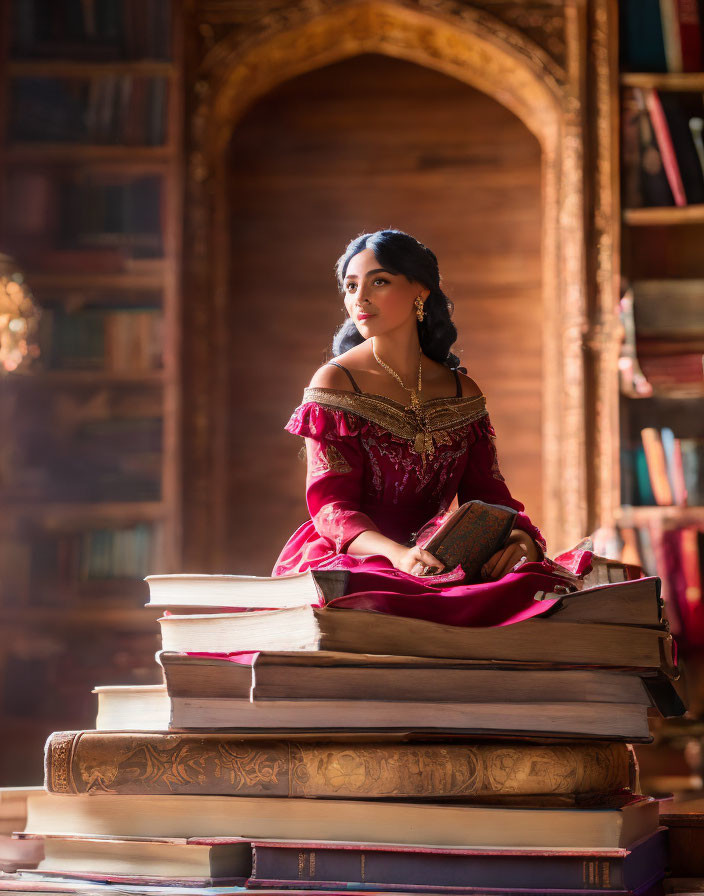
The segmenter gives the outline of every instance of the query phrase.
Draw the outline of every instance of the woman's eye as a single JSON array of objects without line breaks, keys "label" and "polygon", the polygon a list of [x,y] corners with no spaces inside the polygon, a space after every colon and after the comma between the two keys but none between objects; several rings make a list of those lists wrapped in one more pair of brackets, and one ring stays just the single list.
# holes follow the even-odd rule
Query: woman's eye
[{"label": "woman's eye", "polygon": [[386,279],[382,278],[376,278],[374,282],[376,284],[374,285],[381,283],[381,284],[385,284],[389,282]]},{"label": "woman's eye", "polygon": [[352,283],[348,283],[346,286],[347,293],[352,291],[356,284]]}]

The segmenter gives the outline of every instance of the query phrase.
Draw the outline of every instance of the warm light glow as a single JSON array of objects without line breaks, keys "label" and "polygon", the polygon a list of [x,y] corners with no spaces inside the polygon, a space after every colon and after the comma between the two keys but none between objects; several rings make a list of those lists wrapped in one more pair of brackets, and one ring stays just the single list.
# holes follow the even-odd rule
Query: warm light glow
[{"label": "warm light glow", "polygon": [[0,373],[7,373],[15,371],[23,364],[27,364],[39,355],[39,349],[36,340],[40,310],[34,303],[31,293],[25,282],[23,274],[18,270],[9,256],[0,254]]}]

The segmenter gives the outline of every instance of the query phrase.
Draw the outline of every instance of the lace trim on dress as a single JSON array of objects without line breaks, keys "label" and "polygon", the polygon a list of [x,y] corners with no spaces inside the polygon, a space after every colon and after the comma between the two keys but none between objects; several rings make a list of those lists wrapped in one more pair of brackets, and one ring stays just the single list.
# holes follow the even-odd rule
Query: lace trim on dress
[{"label": "lace trim on dress", "polygon": [[481,395],[473,397],[443,397],[422,402],[419,412],[414,412],[392,399],[367,393],[358,394],[348,391],[314,387],[304,389],[303,404],[314,403],[330,409],[351,413],[363,419],[381,426],[397,437],[415,442],[420,433],[435,434],[434,441],[442,441],[441,432],[448,432],[479,420],[487,416],[485,396]]}]

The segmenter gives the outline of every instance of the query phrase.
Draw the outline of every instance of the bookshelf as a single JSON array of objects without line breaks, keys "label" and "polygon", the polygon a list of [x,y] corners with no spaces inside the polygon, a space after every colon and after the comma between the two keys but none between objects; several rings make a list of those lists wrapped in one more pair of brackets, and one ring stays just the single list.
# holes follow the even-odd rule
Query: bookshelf
[{"label": "bookshelf", "polygon": [[[621,362],[620,431],[620,505],[614,512],[628,558],[645,566],[647,573],[661,575],[669,617],[686,662],[704,649],[704,632],[698,610],[704,566],[704,468],[699,461],[704,457],[704,252],[704,147],[701,143],[701,120],[704,115],[704,58],[680,47],[682,66],[677,63],[677,52],[655,33],[636,46],[628,15],[637,12],[637,6],[622,0],[620,8],[620,69],[621,272],[623,289],[630,288],[620,303],[625,336]],[[652,57],[652,70],[641,70],[630,53],[647,53]],[[698,42],[704,45],[704,26]]]},{"label": "bookshelf", "polygon": [[0,236],[3,248],[18,261],[41,309],[41,356],[33,366],[0,380],[0,427],[13,435],[0,450],[0,610],[7,637],[0,647],[0,728],[8,732],[0,749],[0,785],[41,780],[42,741],[51,729],[92,726],[95,708],[85,684],[154,680],[153,655],[158,646],[157,614],[143,609],[147,591],[141,577],[147,572],[176,570],[180,553],[180,270],[181,191],[183,186],[181,5],[173,0],[121,0],[121,4],[70,4],[64,16],[43,16],[40,0],[0,0],[4,39],[0,51]]}]

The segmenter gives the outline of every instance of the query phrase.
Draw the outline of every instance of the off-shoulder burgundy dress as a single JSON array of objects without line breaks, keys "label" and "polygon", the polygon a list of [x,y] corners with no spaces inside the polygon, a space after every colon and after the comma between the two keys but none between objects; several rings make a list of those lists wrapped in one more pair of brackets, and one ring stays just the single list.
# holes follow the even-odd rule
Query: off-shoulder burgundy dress
[{"label": "off-shoulder burgundy dress", "polygon": [[289,432],[306,438],[307,458],[306,501],[311,518],[295,531],[283,548],[272,571],[275,577],[311,569],[350,569],[350,581],[345,596],[334,601],[335,606],[376,610],[457,625],[501,625],[540,614],[553,604],[550,600],[537,601],[534,597],[553,593],[566,584],[548,561],[526,563],[494,582],[463,584],[461,569],[436,576],[421,577],[396,570],[388,559],[380,555],[357,556],[345,553],[350,543],[364,530],[375,530],[404,545],[454,505],[473,499],[509,506],[519,511],[514,526],[526,531],[543,550],[546,542],[524,511],[523,505],[512,497],[498,466],[494,434],[483,395],[462,398],[460,378],[456,374],[456,395],[424,401],[419,415],[391,399],[362,391],[344,367],[355,391],[308,387],[285,428]]}]

